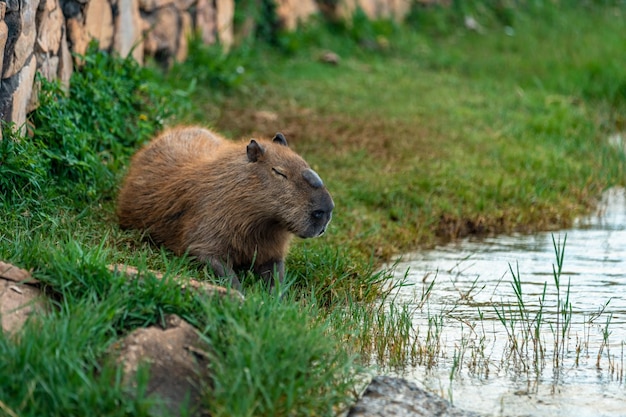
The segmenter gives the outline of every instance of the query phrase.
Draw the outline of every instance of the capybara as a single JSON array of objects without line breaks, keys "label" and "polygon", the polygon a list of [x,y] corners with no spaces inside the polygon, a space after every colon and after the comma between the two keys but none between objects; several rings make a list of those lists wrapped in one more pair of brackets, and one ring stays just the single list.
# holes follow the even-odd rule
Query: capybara
[{"label": "capybara", "polygon": [[278,132],[272,140],[229,141],[206,129],[197,127],[178,127],[165,131],[137,152],[134,156],[118,197],[117,214],[121,228],[145,230],[155,243],[163,245],[179,255],[187,253],[208,264],[216,275],[230,277],[235,287],[240,285],[236,274],[242,271],[252,270],[273,286],[275,279],[282,281],[284,276],[284,262],[292,235],[307,239],[322,235],[331,219],[334,203],[330,194],[319,176],[300,156],[290,149],[284,136]]}]

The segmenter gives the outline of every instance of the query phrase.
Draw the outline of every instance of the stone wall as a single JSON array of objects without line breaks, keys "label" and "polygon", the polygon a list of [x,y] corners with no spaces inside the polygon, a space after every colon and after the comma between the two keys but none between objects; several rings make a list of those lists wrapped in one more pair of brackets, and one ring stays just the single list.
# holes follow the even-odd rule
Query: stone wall
[{"label": "stone wall", "polygon": [[[183,61],[187,58],[189,34],[197,32],[204,43],[211,44],[219,41],[227,49],[234,43],[233,24],[235,0],[0,0],[0,53],[0,67],[2,71],[0,83],[0,120],[13,123],[23,129],[27,113],[37,106],[37,88],[34,75],[39,72],[49,80],[58,79],[67,87],[73,70],[80,64],[78,55],[84,55],[90,41],[95,38],[103,50],[115,51],[124,57],[130,54],[141,64],[146,57],[153,57],[167,67],[176,61]],[[311,16],[320,12],[329,19],[349,18],[359,6],[370,18],[391,18],[402,20],[413,2],[422,3],[441,2],[446,0],[342,0],[338,1],[310,0],[275,0],[279,20],[286,29],[292,30]]]},{"label": "stone wall", "polygon": [[84,55],[91,39],[98,40],[101,49],[118,52],[122,57],[131,54],[141,64],[147,56],[153,57],[167,66],[176,61],[182,61],[187,58],[189,34],[196,30],[203,41],[209,45],[219,40],[227,49],[233,43],[233,30],[234,0],[0,0],[0,52],[0,66],[2,73],[0,84],[0,119],[20,127],[24,125],[27,113],[36,107],[37,101],[35,75],[38,71],[48,80],[58,79],[67,87],[74,68],[79,64],[79,55]]}]

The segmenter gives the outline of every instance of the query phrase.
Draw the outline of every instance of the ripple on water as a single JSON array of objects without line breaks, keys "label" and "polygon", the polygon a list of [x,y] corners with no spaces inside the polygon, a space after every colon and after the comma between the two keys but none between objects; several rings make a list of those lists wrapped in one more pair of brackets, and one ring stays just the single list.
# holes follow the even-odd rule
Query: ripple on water
[{"label": "ripple on water", "polygon": [[[626,401],[624,367],[624,347],[626,340],[626,196],[624,189],[612,189],[605,193],[598,212],[578,221],[575,227],[555,233],[504,236],[481,239],[467,239],[432,250],[406,255],[395,266],[395,276],[414,285],[401,287],[396,301],[415,306],[414,327],[420,329],[418,339],[424,339],[431,317],[441,317],[443,321],[440,331],[441,348],[436,365],[430,369],[420,366],[403,371],[402,376],[413,379],[427,388],[453,400],[457,406],[489,415],[526,416],[626,416]],[[533,319],[541,309],[539,301],[545,286],[546,292],[542,312],[541,343],[544,350],[544,359],[538,369],[532,366],[533,348],[528,346],[529,356],[522,360],[530,367],[524,371],[513,358],[509,334],[499,318],[494,306],[498,306],[501,315],[517,312],[517,301],[513,290],[511,269],[520,277],[526,310]],[[560,301],[564,303],[568,280],[570,284],[571,324],[558,367],[554,366],[556,322],[558,299],[553,270],[556,265],[554,242],[561,246],[565,243],[564,258],[560,284]],[[417,309],[419,297],[434,278],[435,282],[427,304]]]}]

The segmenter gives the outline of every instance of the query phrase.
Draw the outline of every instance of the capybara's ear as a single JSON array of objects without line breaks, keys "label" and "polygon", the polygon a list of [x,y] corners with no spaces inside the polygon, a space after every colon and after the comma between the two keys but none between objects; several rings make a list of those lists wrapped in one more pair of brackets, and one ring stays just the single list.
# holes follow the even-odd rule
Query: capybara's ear
[{"label": "capybara's ear", "polygon": [[287,140],[283,134],[279,132],[278,131],[273,139],[273,142],[277,143],[284,146],[288,146]]},{"label": "capybara's ear", "polygon": [[255,162],[259,160],[263,155],[265,151],[263,147],[257,142],[256,142],[253,138],[247,146],[247,156],[249,161],[251,162]]}]

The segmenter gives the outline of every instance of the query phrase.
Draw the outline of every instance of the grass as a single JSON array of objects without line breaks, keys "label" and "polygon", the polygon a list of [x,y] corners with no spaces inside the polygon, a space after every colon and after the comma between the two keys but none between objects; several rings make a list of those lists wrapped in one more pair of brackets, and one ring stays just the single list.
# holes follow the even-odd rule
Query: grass
[{"label": "grass", "polygon": [[[206,408],[215,415],[333,415],[350,403],[361,366],[373,362],[402,367],[412,363],[433,368],[438,364],[443,316],[430,315],[427,328],[411,329],[412,310],[399,303],[386,310],[379,302],[390,294],[389,273],[378,268],[393,255],[464,236],[551,229],[569,225],[579,214],[589,211],[604,188],[624,182],[624,156],[605,141],[610,134],[624,131],[626,70],[615,57],[623,56],[624,11],[613,5],[539,7],[538,1],[502,14],[478,2],[469,2],[469,9],[414,10],[407,27],[355,17],[351,25],[316,22],[295,35],[268,31],[271,44],[245,42],[228,55],[196,45],[189,61],[165,74],[90,50],[84,70],[74,74],[69,96],[45,81],[41,108],[31,116],[34,128],[30,137],[20,138],[6,130],[0,149],[0,258],[33,270],[55,302],[50,315],[29,322],[18,338],[0,334],[0,409],[7,415],[139,415],[148,415],[153,400],[142,391],[145,380],[132,389],[121,382],[120,369],[108,359],[107,348],[135,328],[161,323],[166,314],[176,313],[195,325],[213,347],[213,389],[206,393]],[[283,298],[270,297],[253,279],[245,278],[246,301],[241,306],[182,291],[169,279],[177,274],[215,282],[207,270],[144,241],[140,232],[121,232],[115,223],[114,209],[116,190],[134,150],[166,124],[197,123],[214,127],[229,137],[270,136],[279,130],[324,178],[338,206],[327,235],[317,240],[295,242],[287,262],[288,290]],[[165,279],[130,281],[111,273],[106,266],[117,263],[165,272]],[[469,11],[483,24],[482,34],[469,31],[458,24]],[[560,342],[567,336],[567,296],[558,307]],[[341,55],[339,66],[326,65],[317,58],[328,49]],[[529,341],[544,320],[543,315],[526,321]],[[479,344],[468,357],[477,364],[487,359]],[[458,366],[463,366],[464,351],[457,352]],[[431,287],[420,296],[426,306]]]}]

